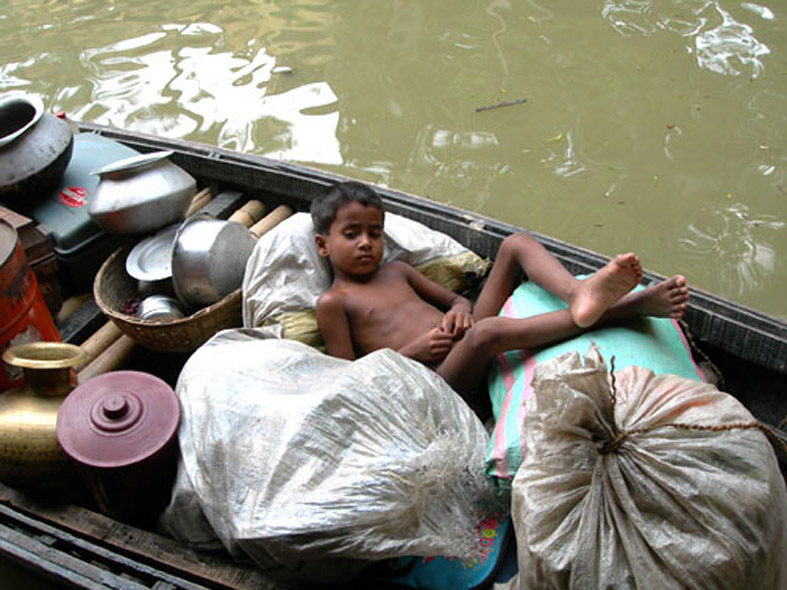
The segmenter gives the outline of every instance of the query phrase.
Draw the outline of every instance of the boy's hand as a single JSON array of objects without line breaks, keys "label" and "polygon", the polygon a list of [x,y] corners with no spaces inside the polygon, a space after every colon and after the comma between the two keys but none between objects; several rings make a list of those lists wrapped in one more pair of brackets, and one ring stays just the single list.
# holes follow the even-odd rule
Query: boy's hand
[{"label": "boy's hand", "polygon": [[450,334],[453,339],[457,340],[461,338],[464,334],[474,323],[474,319],[469,310],[457,305],[445,313],[442,323],[442,328],[446,333]]},{"label": "boy's hand", "polygon": [[445,330],[440,326],[432,329],[427,332],[414,341],[399,350],[400,353],[412,359],[428,365],[432,365],[441,362],[451,349],[454,341],[453,335]]}]

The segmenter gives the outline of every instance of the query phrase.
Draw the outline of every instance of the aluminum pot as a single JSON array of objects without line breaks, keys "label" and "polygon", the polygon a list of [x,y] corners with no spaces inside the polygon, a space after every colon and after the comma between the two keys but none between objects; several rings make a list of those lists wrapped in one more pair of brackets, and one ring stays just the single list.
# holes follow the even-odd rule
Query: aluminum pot
[{"label": "aluminum pot", "polygon": [[173,151],[162,151],[128,158],[103,167],[91,173],[99,176],[99,183],[88,203],[88,215],[109,234],[136,234],[149,232],[173,223],[183,218],[196,191],[196,180],[189,174],[168,160]]},{"label": "aluminum pot", "polygon": [[201,307],[217,302],[230,293],[239,288],[242,282],[246,263],[257,241],[246,226],[239,222],[218,220],[207,215],[197,214],[186,220],[178,230],[172,250],[172,279],[176,294],[181,301],[190,306]]},{"label": "aluminum pot", "polygon": [[43,102],[37,97],[20,97],[0,99],[0,200],[8,201],[49,196],[58,185],[71,158],[73,147],[73,131],[66,121],[44,112]]},{"label": "aluminum pot", "polygon": [[170,320],[183,318],[185,314],[183,310],[182,305],[178,300],[168,296],[160,294],[153,294],[143,299],[140,304],[137,314],[140,319],[151,320]]}]

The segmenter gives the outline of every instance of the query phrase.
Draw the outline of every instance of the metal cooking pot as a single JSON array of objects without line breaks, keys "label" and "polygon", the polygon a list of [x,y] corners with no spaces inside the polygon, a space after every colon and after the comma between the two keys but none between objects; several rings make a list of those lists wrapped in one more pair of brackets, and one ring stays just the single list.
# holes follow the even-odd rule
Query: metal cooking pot
[{"label": "metal cooking pot", "polygon": [[137,314],[139,318],[147,320],[166,320],[179,319],[184,317],[184,312],[182,308],[182,304],[178,300],[168,296],[159,294],[153,294],[143,299],[140,304]]},{"label": "metal cooking pot", "polygon": [[71,158],[73,147],[73,131],[66,121],[44,112],[43,102],[37,97],[20,97],[0,99],[0,199],[6,201],[22,198],[48,197],[58,185]]},{"label": "metal cooking pot", "polygon": [[99,176],[99,183],[88,203],[88,215],[108,233],[121,234],[144,233],[158,229],[182,219],[196,191],[196,180],[189,174],[168,160],[173,151],[162,151],[128,158],[103,167],[91,173]]},{"label": "metal cooking pot", "polygon": [[266,210],[262,202],[251,200],[231,216],[229,221],[222,221],[205,214],[197,214],[190,217],[179,227],[172,249],[171,269],[173,286],[178,297],[184,303],[193,307],[200,307],[217,302],[240,287],[243,280],[246,265],[257,239],[294,212],[288,205],[280,205],[260,220]]},{"label": "metal cooking pot", "polygon": [[216,302],[235,290],[241,285],[247,261],[257,241],[245,225],[234,221],[226,221],[215,219],[208,215],[196,214],[187,219],[178,230],[173,246],[171,264],[173,285],[180,300],[189,305],[196,306],[205,306]]}]

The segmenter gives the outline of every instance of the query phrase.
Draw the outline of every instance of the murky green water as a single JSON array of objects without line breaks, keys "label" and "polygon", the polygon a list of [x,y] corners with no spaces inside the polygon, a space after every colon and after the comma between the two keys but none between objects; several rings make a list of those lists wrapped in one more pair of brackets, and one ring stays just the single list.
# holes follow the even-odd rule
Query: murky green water
[{"label": "murky green water", "polygon": [[[648,268],[665,274],[684,273],[691,283],[783,318],[787,317],[787,254],[785,166],[787,162],[787,7],[772,0],[764,4],[726,0],[485,1],[287,1],[237,0],[221,3],[204,1],[5,0],[0,9],[0,91],[39,94],[51,110],[65,110],[75,119],[193,140],[309,164],[457,205],[602,252],[637,251]],[[477,108],[523,99],[527,102],[481,111]]]}]

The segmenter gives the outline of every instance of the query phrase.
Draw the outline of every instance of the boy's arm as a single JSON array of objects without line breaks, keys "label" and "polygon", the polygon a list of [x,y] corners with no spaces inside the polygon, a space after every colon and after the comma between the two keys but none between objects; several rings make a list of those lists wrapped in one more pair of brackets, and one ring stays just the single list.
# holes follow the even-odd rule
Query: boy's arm
[{"label": "boy's arm", "polygon": [[472,304],[468,299],[427,278],[410,265],[400,263],[404,269],[411,286],[422,298],[445,312],[442,329],[457,338],[473,325],[474,321],[472,314]]},{"label": "boy's arm", "polygon": [[318,326],[325,342],[327,352],[332,356],[352,360],[356,359],[351,335],[348,317],[344,309],[342,298],[333,293],[327,292],[318,299],[316,311]]}]

